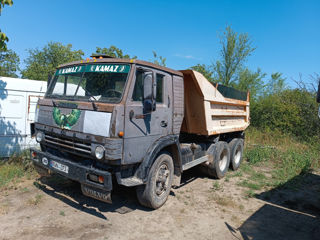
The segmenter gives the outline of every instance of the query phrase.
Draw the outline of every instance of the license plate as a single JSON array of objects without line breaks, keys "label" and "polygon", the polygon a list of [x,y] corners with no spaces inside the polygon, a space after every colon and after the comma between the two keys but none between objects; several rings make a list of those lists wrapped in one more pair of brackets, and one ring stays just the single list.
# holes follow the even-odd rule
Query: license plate
[{"label": "license plate", "polygon": [[87,185],[81,185],[81,188],[84,195],[94,198],[98,200],[103,201],[108,203],[112,203],[111,196],[111,192],[109,191],[105,191],[98,189],[86,186]]},{"label": "license plate", "polygon": [[50,163],[51,167],[52,167],[58,170],[63,172],[68,173],[69,169],[69,167],[67,166],[52,160],[51,161]]}]

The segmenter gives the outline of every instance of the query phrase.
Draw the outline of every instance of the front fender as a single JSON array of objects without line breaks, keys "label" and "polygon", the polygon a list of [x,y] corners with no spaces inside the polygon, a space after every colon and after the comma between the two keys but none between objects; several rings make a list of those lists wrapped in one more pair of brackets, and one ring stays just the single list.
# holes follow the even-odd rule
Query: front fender
[{"label": "front fender", "polygon": [[169,136],[162,137],[155,141],[152,145],[148,150],[142,162],[138,168],[136,172],[136,176],[141,179],[145,182],[149,173],[151,167],[156,157],[159,153],[160,151],[169,146],[173,146],[177,148],[177,153],[176,160],[174,160],[175,169],[177,169],[181,172],[182,167],[181,154],[179,142],[179,136],[177,135],[167,135]]}]

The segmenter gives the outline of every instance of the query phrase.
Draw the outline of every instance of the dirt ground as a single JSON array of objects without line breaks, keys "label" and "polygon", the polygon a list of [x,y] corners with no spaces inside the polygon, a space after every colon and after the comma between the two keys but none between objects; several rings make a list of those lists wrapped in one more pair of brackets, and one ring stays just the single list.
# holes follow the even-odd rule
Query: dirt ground
[{"label": "dirt ground", "polygon": [[240,178],[236,177],[220,180],[211,179],[204,176],[194,168],[183,174],[182,184],[179,188],[173,189],[165,205],[160,209],[151,211],[138,205],[134,189],[117,186],[113,194],[113,204],[108,204],[83,196],[78,184],[56,176],[34,180],[24,180],[12,187],[0,193],[0,239],[139,239],[143,240],[158,239],[249,239],[320,239],[320,175],[313,173],[306,175],[298,188],[282,188],[263,191],[253,197],[245,197],[246,189],[237,185]]}]

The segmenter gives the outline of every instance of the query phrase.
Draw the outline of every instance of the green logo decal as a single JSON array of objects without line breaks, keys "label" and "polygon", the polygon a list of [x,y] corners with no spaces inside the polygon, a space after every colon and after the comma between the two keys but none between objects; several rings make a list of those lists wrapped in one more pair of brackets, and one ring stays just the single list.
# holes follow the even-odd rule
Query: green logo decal
[{"label": "green logo decal", "polygon": [[56,107],[54,107],[53,110],[53,118],[56,124],[60,127],[66,129],[71,129],[72,126],[77,123],[78,120],[81,114],[81,111],[77,109],[73,109],[70,114],[61,114],[60,110]]}]

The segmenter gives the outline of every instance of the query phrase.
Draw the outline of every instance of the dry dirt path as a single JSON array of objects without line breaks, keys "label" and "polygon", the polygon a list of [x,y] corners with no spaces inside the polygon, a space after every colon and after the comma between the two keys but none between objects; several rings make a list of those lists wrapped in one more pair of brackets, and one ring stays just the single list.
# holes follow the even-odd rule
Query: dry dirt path
[{"label": "dry dirt path", "polygon": [[203,176],[194,169],[184,174],[182,186],[172,191],[167,202],[161,209],[151,211],[138,205],[134,190],[118,186],[113,194],[113,204],[106,204],[89,198],[82,195],[78,184],[58,177],[36,180],[25,180],[13,187],[0,193],[0,239],[110,239],[185,239],[221,239],[225,240],[230,239],[320,239],[320,226],[319,222],[320,212],[320,175],[312,174],[306,177],[306,185],[299,190],[275,190],[271,192],[262,192],[258,197],[250,198],[244,198],[244,189],[237,185],[238,178],[231,178],[227,181],[210,179]]}]

